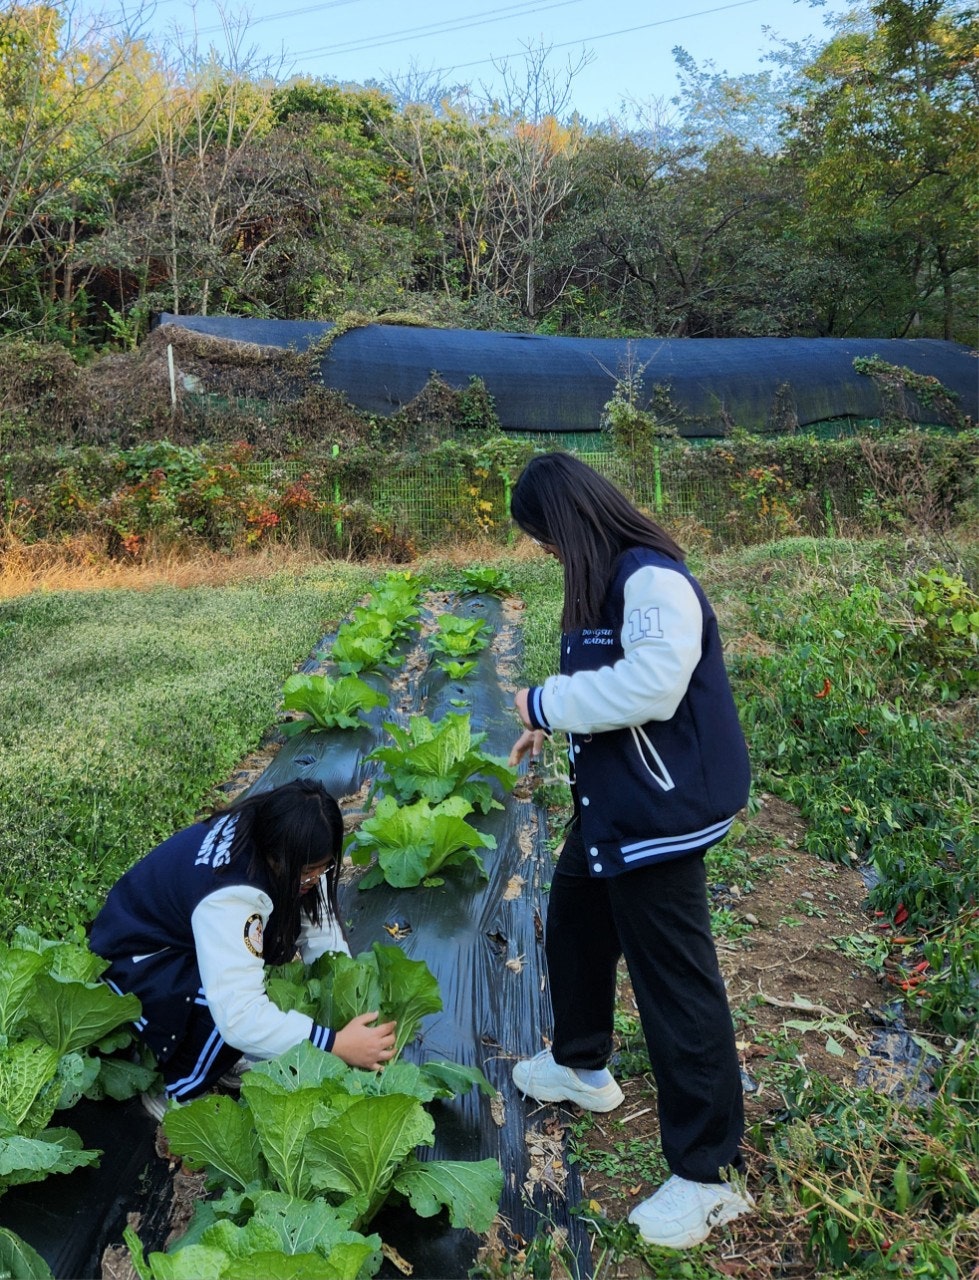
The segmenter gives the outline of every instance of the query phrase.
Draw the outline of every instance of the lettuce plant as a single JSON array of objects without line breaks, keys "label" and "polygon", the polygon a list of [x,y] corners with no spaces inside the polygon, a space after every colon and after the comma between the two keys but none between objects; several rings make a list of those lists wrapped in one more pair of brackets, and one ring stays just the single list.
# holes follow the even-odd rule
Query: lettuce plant
[{"label": "lettuce plant", "polygon": [[395,741],[395,746],[377,748],[366,758],[383,764],[385,772],[374,784],[372,791],[396,796],[402,803],[422,798],[436,803],[454,795],[462,796],[483,813],[503,806],[494,798],[489,778],[494,779],[507,791],[514,786],[516,775],[503,758],[490,756],[479,749],[486,737],[485,733],[472,734],[469,713],[447,713],[440,721],[433,722],[423,715],[411,716],[408,730],[388,721],[383,725]]},{"label": "lettuce plant", "polygon": [[360,880],[359,887],[363,891],[383,882],[399,888],[415,887],[433,876],[444,867],[454,867],[473,861],[483,878],[489,878],[476,849],[497,847],[494,836],[477,831],[465,821],[473,806],[462,796],[453,796],[433,806],[426,798],[400,808],[395,797],[386,795],[378,804],[374,815],[361,824],[350,836],[347,847],[354,865],[367,865],[376,854],[377,861]]},{"label": "lettuce plant", "polygon": [[306,718],[284,722],[279,727],[287,738],[305,730],[314,732],[336,728],[357,728],[363,723],[357,713],[388,704],[387,694],[375,689],[354,674],[332,678],[327,675],[297,673],[287,678],[283,686],[283,710],[303,712]]}]

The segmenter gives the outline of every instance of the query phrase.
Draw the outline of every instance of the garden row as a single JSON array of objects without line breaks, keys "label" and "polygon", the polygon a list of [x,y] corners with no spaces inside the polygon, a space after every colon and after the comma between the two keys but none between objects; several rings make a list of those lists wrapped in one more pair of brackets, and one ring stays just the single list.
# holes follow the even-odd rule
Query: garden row
[{"label": "garden row", "polygon": [[[307,971],[300,962],[269,974],[269,996],[284,1008],[296,1008],[338,1026],[370,1007],[399,1024],[395,1058],[379,1075],[354,1070],[305,1046],[246,1075],[241,1101],[209,1095],[168,1114],[164,1123],[171,1151],[192,1167],[204,1167],[224,1195],[204,1201],[172,1255],[144,1256],[134,1231],[126,1236],[139,1274],[159,1280],[221,1274],[245,1261],[264,1275],[370,1276],[381,1266],[381,1237],[363,1234],[390,1195],[405,1198],[422,1217],[448,1209],[451,1226],[485,1233],[496,1214],[503,1182],[498,1161],[417,1160],[414,1150],[434,1142],[434,1125],[423,1104],[477,1087],[489,1094],[496,1092],[479,1069],[448,1062],[410,1063],[399,1059],[425,1015],[442,1010],[438,985],[425,963],[408,959],[399,947],[376,945],[355,959],[328,955]],[[0,1061],[0,1095],[5,1101],[3,1184],[13,1185],[93,1162],[99,1152],[83,1150],[76,1133],[48,1127],[55,1109],[69,1108],[81,1097],[123,1099],[153,1084],[154,1066],[145,1054],[135,1054],[128,1026],[139,1014],[133,998],[116,996],[96,980],[103,964],[79,945],[48,942],[22,929],[4,955],[6,1001],[0,1024],[8,1043]],[[470,859],[487,878],[476,851],[496,843],[464,820],[475,809],[503,808],[493,796],[491,779],[509,790],[515,778],[504,762],[481,751],[466,714],[456,712],[435,723],[414,715],[407,730],[386,722],[395,745],[376,749],[369,758],[384,766],[374,789],[385,793],[372,817],[357,827],[348,842],[354,864],[376,861],[358,888],[384,881],[402,887],[442,884],[435,874]],[[415,575],[391,574],[338,630],[330,655],[340,675],[292,675],[283,688],[283,709],[303,714],[282,724],[286,734],[358,727],[359,713],[387,703],[387,697],[355,674],[397,663],[396,649],[417,624],[422,581]],[[442,614],[428,643],[432,658],[455,681],[464,680],[476,664],[471,655],[487,645],[485,621]],[[3,1245],[44,1276],[44,1261],[7,1233]],[[469,590],[502,577],[474,569],[464,576]],[[62,1029],[82,1025],[73,1037]]]},{"label": "garden row", "polygon": [[[732,674],[759,785],[794,802],[806,821],[805,847],[815,855],[862,865],[876,877],[866,934],[842,941],[856,959],[878,971],[924,1047],[929,1099],[926,1109],[870,1090],[842,1089],[791,1063],[774,1082],[785,1105],[778,1123],[752,1137],[764,1154],[771,1193],[806,1215],[814,1259],[825,1271],[966,1276],[979,1261],[977,1064],[970,1048],[976,1023],[979,878],[979,838],[972,815],[979,782],[976,692],[979,679],[979,600],[970,585],[979,571],[974,546],[899,540],[856,543],[792,539],[713,560],[698,571],[721,612]],[[533,561],[509,566],[528,605],[524,624],[528,676],[544,676],[551,662],[557,581],[550,563]],[[361,685],[377,690],[353,643],[371,639],[355,610],[350,627],[349,669],[330,681],[293,683],[287,697],[312,695],[302,727],[311,728],[314,701],[328,717],[374,715],[381,707],[354,706]],[[18,639],[31,642],[35,662],[43,660],[45,629],[58,612],[57,598],[5,607],[0,624],[5,659],[15,656]],[[64,681],[84,656],[92,607],[76,603],[70,631],[58,649]],[[439,722],[401,728],[382,751],[424,752],[436,738],[453,737]],[[273,632],[292,595],[310,605],[309,587],[296,579],[268,596],[273,607],[248,627],[252,644],[262,626]],[[130,667],[122,650],[112,657],[124,683],[114,691],[138,708],[140,686],[127,690]],[[380,848],[357,830],[350,847],[372,861]],[[470,851],[449,875],[478,874]],[[185,711],[190,720],[210,705],[200,693]],[[34,685],[19,677],[32,705],[42,706]],[[231,641],[235,609],[228,607],[223,645]],[[16,717],[13,734],[3,741],[9,755],[17,754]],[[230,1227],[256,1232],[237,1219],[218,1233],[229,1239]],[[45,917],[45,907],[34,901],[32,921]],[[50,861],[63,855],[69,837],[63,836]],[[70,927],[64,898],[53,900]],[[251,1216],[268,1219],[272,1201]],[[327,1164],[319,1151],[312,1159],[318,1170]],[[139,854],[116,847],[124,862]],[[192,637],[201,648],[207,627]]]}]

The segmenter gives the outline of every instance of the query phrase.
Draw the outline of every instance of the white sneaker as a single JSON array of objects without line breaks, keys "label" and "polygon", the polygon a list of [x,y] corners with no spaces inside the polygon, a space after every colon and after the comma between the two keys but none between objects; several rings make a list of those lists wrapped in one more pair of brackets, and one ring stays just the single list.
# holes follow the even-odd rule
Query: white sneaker
[{"label": "white sneaker", "polygon": [[169,1109],[169,1100],[163,1092],[156,1093],[142,1092],[141,1097],[141,1102],[144,1110],[159,1123]]},{"label": "white sneaker", "polygon": [[599,1086],[586,1084],[573,1069],[555,1063],[550,1050],[545,1050],[530,1059],[519,1062],[513,1068],[512,1075],[514,1082],[523,1095],[541,1102],[573,1102],[585,1109],[598,1112],[610,1112],[622,1103],[624,1096],[611,1074],[606,1072],[607,1082]]},{"label": "white sneaker", "polygon": [[629,1215],[628,1221],[638,1227],[640,1235],[648,1243],[678,1249],[690,1248],[705,1241],[713,1227],[729,1222],[754,1208],[751,1196],[726,1183],[699,1183],[674,1175],[652,1196],[635,1207]]}]

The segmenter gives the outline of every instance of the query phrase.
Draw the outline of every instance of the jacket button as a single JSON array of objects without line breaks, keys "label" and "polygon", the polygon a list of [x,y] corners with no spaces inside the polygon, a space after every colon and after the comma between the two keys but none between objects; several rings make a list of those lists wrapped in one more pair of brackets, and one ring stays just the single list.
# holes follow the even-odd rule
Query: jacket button
[{"label": "jacket button", "polygon": [[589,851],[592,857],[597,857],[599,853],[597,847],[592,847]]},{"label": "jacket button", "polygon": [[602,863],[594,863],[593,866],[596,873],[601,873],[602,869]]},{"label": "jacket button", "polygon": [[575,744],[573,749],[576,754],[580,753],[580,746],[576,744]]},{"label": "jacket button", "polygon": [[581,800],[581,804],[586,807],[590,802],[588,797],[582,795]]}]

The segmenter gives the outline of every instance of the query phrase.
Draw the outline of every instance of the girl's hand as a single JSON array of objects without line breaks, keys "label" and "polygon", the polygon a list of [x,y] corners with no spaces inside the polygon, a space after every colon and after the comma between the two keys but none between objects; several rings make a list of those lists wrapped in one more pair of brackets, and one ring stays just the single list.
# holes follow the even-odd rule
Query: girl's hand
[{"label": "girl's hand", "polygon": [[336,1033],[332,1051],[348,1065],[367,1070],[379,1070],[394,1054],[396,1021],[370,1026],[378,1017],[378,1011],[364,1013],[353,1019],[341,1030]]},{"label": "girl's hand", "polygon": [[533,726],[530,721],[528,712],[529,688],[525,688],[518,690],[515,696],[514,704],[520,720],[527,730],[533,730]]},{"label": "girl's hand", "polygon": [[541,730],[525,730],[513,747],[508,758],[508,766],[515,769],[529,750],[532,759],[539,757],[546,734]]}]

